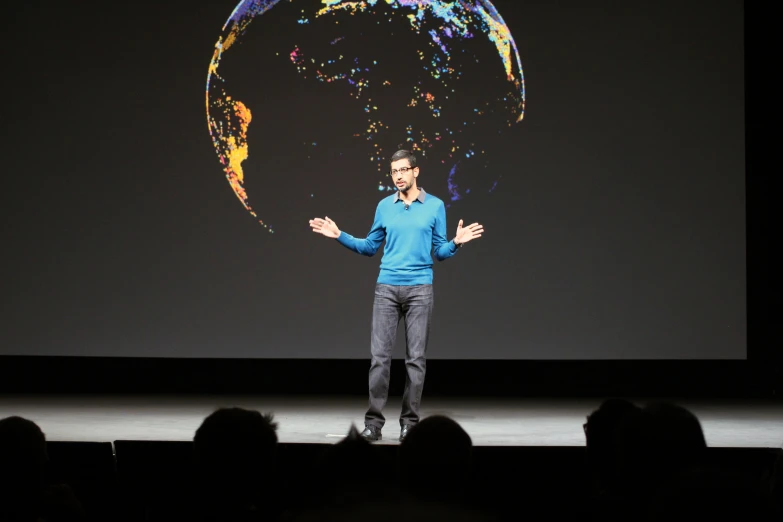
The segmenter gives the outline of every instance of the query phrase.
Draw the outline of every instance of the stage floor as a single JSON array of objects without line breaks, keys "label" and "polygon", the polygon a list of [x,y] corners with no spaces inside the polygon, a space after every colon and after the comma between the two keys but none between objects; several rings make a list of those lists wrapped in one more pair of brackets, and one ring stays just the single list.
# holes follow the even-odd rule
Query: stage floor
[{"label": "stage floor", "polygon": [[[36,421],[51,441],[190,440],[205,416],[218,407],[237,406],[273,413],[279,424],[278,439],[285,443],[334,443],[344,436],[352,424],[361,429],[367,401],[361,397],[232,397],[112,396],[97,397],[67,396],[0,396],[0,418],[19,415]],[[583,424],[586,416],[600,404],[599,399],[493,399],[425,398],[421,415],[445,414],[458,421],[469,434],[475,446],[584,446]],[[709,447],[758,447],[777,448],[783,446],[783,404],[716,401],[680,401],[700,418]],[[382,444],[398,444],[400,398],[392,397],[386,410],[387,420]],[[640,405],[649,401],[637,400]]]}]

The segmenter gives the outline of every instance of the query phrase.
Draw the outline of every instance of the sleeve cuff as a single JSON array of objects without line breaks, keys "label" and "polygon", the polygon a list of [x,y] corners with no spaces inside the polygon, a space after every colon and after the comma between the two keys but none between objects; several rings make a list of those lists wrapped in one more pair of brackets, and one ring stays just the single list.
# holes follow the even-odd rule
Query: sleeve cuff
[{"label": "sleeve cuff", "polygon": [[349,246],[353,237],[343,231],[341,231],[340,234],[335,240],[345,246]]}]

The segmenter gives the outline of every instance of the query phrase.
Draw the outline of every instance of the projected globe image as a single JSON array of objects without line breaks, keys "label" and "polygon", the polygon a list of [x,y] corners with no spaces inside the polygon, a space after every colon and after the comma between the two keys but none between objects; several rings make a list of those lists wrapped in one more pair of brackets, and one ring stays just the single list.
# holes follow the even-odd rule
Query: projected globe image
[{"label": "projected globe image", "polygon": [[206,105],[209,129],[219,160],[229,184],[245,208],[269,231],[284,231],[285,223],[311,217],[294,215],[292,209],[303,209],[301,202],[315,198],[377,198],[396,190],[389,176],[389,158],[399,147],[416,151],[422,167],[421,185],[453,207],[470,198],[488,198],[503,187],[503,176],[514,172],[513,166],[498,164],[498,153],[509,144],[501,138],[516,127],[524,115],[525,92],[520,57],[510,31],[493,5],[485,0],[455,2],[399,0],[370,0],[355,2],[332,0],[256,0],[240,2],[223,27],[208,72]]}]

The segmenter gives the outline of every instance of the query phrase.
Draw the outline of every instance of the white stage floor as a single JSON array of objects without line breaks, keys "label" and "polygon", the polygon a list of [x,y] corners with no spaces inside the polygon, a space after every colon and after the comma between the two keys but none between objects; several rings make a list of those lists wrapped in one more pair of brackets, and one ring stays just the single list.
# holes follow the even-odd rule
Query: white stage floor
[{"label": "white stage floor", "polygon": [[[344,436],[352,424],[361,429],[367,401],[360,397],[350,397],[146,396],[5,396],[0,398],[0,418],[19,415],[36,421],[51,441],[191,440],[204,417],[220,406],[237,406],[274,413],[279,424],[278,437],[282,443],[334,443]],[[583,424],[586,416],[600,404],[600,399],[497,399],[425,398],[421,415],[444,414],[458,421],[469,434],[475,446],[584,446]],[[759,447],[778,448],[783,446],[783,405],[777,404],[713,400],[696,402],[686,401],[679,402],[696,414],[701,422],[710,447]],[[393,396],[386,409],[387,423],[383,432],[384,444],[398,444],[400,399]]]}]

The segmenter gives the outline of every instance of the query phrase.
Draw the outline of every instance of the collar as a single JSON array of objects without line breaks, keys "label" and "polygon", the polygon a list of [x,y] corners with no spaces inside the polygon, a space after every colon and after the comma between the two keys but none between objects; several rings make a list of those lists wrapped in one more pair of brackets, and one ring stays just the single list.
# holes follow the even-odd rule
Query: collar
[{"label": "collar", "polygon": [[[423,188],[419,187],[419,194],[415,201],[419,201],[421,203],[425,203],[426,193]],[[401,201],[399,189],[395,193],[394,199],[394,203]]]}]

